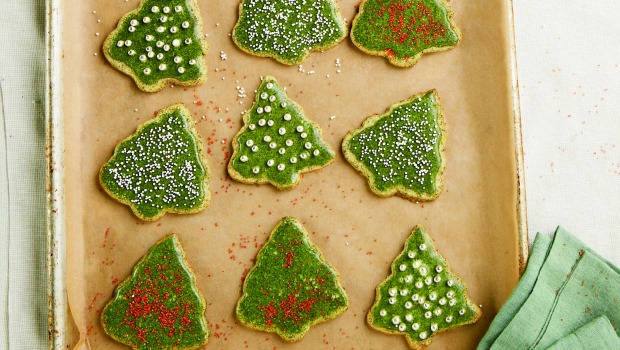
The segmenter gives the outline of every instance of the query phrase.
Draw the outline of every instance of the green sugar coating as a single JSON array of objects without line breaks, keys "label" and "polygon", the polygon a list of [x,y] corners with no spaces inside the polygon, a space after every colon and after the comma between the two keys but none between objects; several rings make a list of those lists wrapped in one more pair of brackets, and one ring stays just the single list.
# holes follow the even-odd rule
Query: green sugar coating
[{"label": "green sugar coating", "polygon": [[239,10],[239,18],[232,34],[233,40],[242,50],[255,55],[274,58],[282,63],[289,64],[301,63],[308,55],[310,51],[326,49],[335,45],[347,36],[347,28],[334,0],[242,0]]},{"label": "green sugar coating", "polygon": [[155,349],[195,349],[207,343],[209,336],[209,329],[204,315],[206,304],[195,284],[195,276],[188,266],[181,245],[173,233],[157,243],[134,268],[130,277],[119,285],[112,299],[105,307],[101,315],[101,319],[105,332],[117,341],[136,349],[146,350]]},{"label": "green sugar coating", "polygon": [[247,183],[270,183],[281,189],[290,188],[294,186],[300,181],[301,173],[320,168],[332,162],[334,158],[334,152],[328,144],[323,141],[320,127],[304,117],[302,109],[295,103],[287,97],[285,92],[273,77],[266,76],[257,92],[256,99],[250,111],[246,112],[244,116],[244,125],[234,139],[233,144],[234,152],[228,167],[230,175],[236,180]]},{"label": "green sugar coating", "polygon": [[409,344],[414,348],[429,344],[433,336],[439,332],[475,322],[480,316],[480,309],[468,299],[466,288],[459,278],[451,273],[445,260],[435,249],[432,240],[421,226],[417,226],[405,243],[404,249],[391,265],[391,275],[377,287],[375,301],[368,314],[368,322],[374,328],[387,333],[405,335]]},{"label": "green sugar coating", "polygon": [[354,20],[351,32],[352,41],[360,48],[368,53],[387,57],[391,63],[400,66],[412,66],[418,61],[424,52],[442,51],[455,46],[460,41],[460,35],[452,20],[452,13],[447,4],[442,0],[363,0],[358,14]]},{"label": "green sugar coating", "polygon": [[349,132],[343,142],[343,151],[348,161],[359,171],[368,177],[372,190],[382,196],[399,195],[409,199],[428,200],[436,198],[441,190],[441,175],[443,171],[443,116],[435,90],[412,97],[391,107],[385,114],[372,116],[365,121],[362,127]]},{"label": "green sugar coating", "polygon": [[141,89],[152,92],[160,90],[167,81],[185,85],[195,85],[206,79],[206,63],[204,57],[207,51],[207,45],[202,33],[200,15],[195,0],[142,0],[140,7],[124,16],[120,21],[117,28],[108,37],[104,45],[104,53],[107,59],[117,68],[133,77]]},{"label": "green sugar coating", "polygon": [[210,198],[208,183],[210,175],[207,163],[203,156],[202,144],[195,132],[189,110],[181,104],[176,104],[159,112],[155,118],[139,127],[136,133],[123,141],[116,147],[114,155],[102,168],[100,174],[100,181],[103,187],[110,195],[123,203],[128,204],[137,216],[144,220],[156,220],[167,212],[180,213],[194,213],[206,208]]},{"label": "green sugar coating", "polygon": [[285,217],[280,221],[267,242],[259,252],[254,267],[250,270],[245,279],[242,296],[238,302],[236,312],[238,319],[248,327],[276,333],[288,341],[300,340],[312,325],[335,318],[344,312],[348,306],[347,296],[340,285],[337,273],[323,258],[318,248],[311,243],[303,226],[295,218]]}]

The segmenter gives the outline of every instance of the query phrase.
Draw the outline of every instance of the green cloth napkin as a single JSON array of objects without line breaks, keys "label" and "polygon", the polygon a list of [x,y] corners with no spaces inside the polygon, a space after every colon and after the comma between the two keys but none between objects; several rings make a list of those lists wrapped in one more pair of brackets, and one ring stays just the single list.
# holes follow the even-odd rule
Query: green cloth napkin
[{"label": "green cloth napkin", "polygon": [[[526,271],[513,293],[499,313],[479,345],[477,350],[498,349],[546,349],[558,341],[574,344],[577,340],[595,339],[603,344],[616,344],[620,341],[613,325],[620,325],[620,270],[591,250],[560,226],[552,239],[540,234],[536,237]],[[596,329],[601,323],[589,323],[604,315],[612,328]],[[597,350],[609,349],[609,347],[598,347]],[[582,349],[577,346],[566,349]]]},{"label": "green cloth napkin", "polygon": [[612,324],[606,316],[601,316],[592,321],[569,335],[561,339],[546,350],[559,350],[572,349],[595,350],[616,349],[620,349],[620,339],[617,335]]}]

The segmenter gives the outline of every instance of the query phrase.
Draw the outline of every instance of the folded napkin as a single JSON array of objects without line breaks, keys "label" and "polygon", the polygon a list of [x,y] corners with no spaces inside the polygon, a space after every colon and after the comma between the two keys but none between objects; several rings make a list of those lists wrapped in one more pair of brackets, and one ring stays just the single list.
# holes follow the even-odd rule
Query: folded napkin
[{"label": "folded napkin", "polygon": [[620,326],[620,270],[587,247],[563,228],[559,227],[553,238],[538,234],[533,245],[526,271],[513,293],[493,321],[489,330],[478,346],[478,350],[535,349],[594,349],[598,350],[611,349],[620,349],[620,340],[616,326]]}]

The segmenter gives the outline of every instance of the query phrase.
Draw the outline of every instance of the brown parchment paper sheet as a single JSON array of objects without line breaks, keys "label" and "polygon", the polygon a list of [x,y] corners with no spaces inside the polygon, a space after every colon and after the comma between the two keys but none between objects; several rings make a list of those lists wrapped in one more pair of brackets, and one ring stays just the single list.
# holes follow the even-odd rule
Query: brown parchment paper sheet
[{"label": "brown parchment paper sheet", "polygon": [[[389,273],[389,265],[416,224],[424,225],[457,274],[468,284],[471,298],[482,306],[483,316],[476,324],[440,334],[428,349],[473,349],[518,281],[517,183],[510,64],[509,2],[501,0],[451,1],[463,39],[455,50],[427,55],[414,67],[407,69],[392,67],[385,59],[364,54],[346,40],[327,52],[310,54],[300,73],[297,66],[286,66],[269,59],[252,57],[236,48],[229,35],[237,19],[238,1],[198,0],[209,45],[209,81],[196,88],[169,87],[157,94],[140,92],[130,78],[112,68],[103,57],[100,46],[122,15],[138,6],[138,0],[66,0],[64,10],[64,89],[67,232],[67,287],[71,313],[82,336],[76,349],[124,349],[102,332],[98,314],[118,284],[154,243],[170,232],[178,233],[208,306],[206,313],[213,335],[206,349],[407,349],[404,337],[388,335],[370,329],[366,322],[366,313],[375,298],[375,288]],[[396,197],[383,199],[371,194],[366,181],[346,162],[339,151],[335,162],[322,170],[306,174],[297,189],[281,192],[268,185],[258,187],[234,182],[226,174],[227,157],[231,152],[230,141],[243,123],[240,112],[250,107],[261,75],[274,75],[310,118],[322,126],[326,140],[338,151],[343,136],[372,113],[381,113],[392,104],[419,92],[437,88],[444,111],[447,127],[445,190],[435,202],[418,204]],[[98,183],[98,169],[112,154],[115,144],[134,132],[137,126],[153,117],[156,111],[176,102],[184,102],[193,113],[197,129],[208,150],[207,158],[213,175],[211,204],[205,211],[194,215],[167,215],[153,223],[141,222],[125,207],[106,195]],[[242,278],[267,236],[281,217],[290,215],[300,219],[311,234],[311,239],[340,274],[351,304],[349,310],[337,319],[312,327],[303,340],[289,345],[275,334],[251,330],[237,323],[233,309],[240,294]],[[341,11],[349,24],[357,10],[358,0],[339,0]],[[247,97],[238,99],[236,86],[244,87]],[[220,51],[225,51],[228,60],[221,60]],[[338,57],[342,67],[334,67]]]}]

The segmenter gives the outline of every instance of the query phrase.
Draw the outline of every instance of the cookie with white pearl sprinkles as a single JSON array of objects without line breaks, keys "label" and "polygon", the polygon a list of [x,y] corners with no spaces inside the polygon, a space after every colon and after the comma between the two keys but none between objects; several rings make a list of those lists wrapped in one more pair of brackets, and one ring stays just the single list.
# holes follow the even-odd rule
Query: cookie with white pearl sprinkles
[{"label": "cookie with white pearl sprinkles", "polygon": [[276,333],[286,341],[292,342],[301,340],[313,325],[338,317],[347,310],[349,302],[337,272],[325,259],[321,252],[310,240],[307,232],[299,221],[291,217],[283,217],[273,230],[268,240],[258,253],[254,265],[245,278],[242,295],[237,304],[236,316],[243,325],[256,330]]},{"label": "cookie with white pearl sprinkles", "polygon": [[349,132],[343,140],[342,149],[346,159],[357,171],[367,177],[371,190],[379,196],[386,197],[396,195],[414,201],[428,201],[438,198],[443,186],[442,176],[445,165],[444,149],[445,133],[443,114],[436,91],[432,90],[415,96],[390,107],[384,114],[371,116],[364,121],[362,126]]},{"label": "cookie with white pearl sprinkles", "polygon": [[203,83],[207,77],[207,69],[205,57],[207,50],[207,42],[202,33],[200,13],[196,0],[142,0],[138,9],[128,13],[120,20],[116,29],[106,38],[103,48],[103,53],[112,66],[124,73],[132,77],[140,89],[147,92],[156,92],[162,90],[169,83],[185,86],[193,86]]},{"label": "cookie with white pearl sprinkles", "polygon": [[322,132],[318,125],[306,118],[301,107],[288,98],[284,90],[272,76],[265,76],[257,92],[255,101],[251,109],[244,114],[244,125],[233,140],[233,154],[228,165],[228,172],[233,179],[247,184],[262,184],[269,183],[279,189],[290,189],[297,185],[301,178],[301,174],[324,167],[333,161],[335,155],[333,149],[322,139]]},{"label": "cookie with white pearl sprinkles", "polygon": [[353,21],[351,32],[352,42],[361,50],[371,55],[386,57],[392,65],[403,67],[411,67],[419,61],[424,53],[444,51],[451,49],[457,45],[461,38],[460,32],[453,20],[453,12],[445,0],[362,0],[359,6],[359,11]]},{"label": "cookie with white pearl sprinkles", "polygon": [[158,112],[157,116],[138,127],[135,133],[118,144],[112,157],[100,170],[99,179],[104,190],[112,197],[122,203],[128,205],[136,216],[145,221],[157,220],[166,213],[187,214],[200,212],[208,206],[210,199],[209,183],[210,179],[210,170],[204,155],[203,145],[194,127],[194,123],[189,110],[182,104],[175,104]]},{"label": "cookie with white pearl sprinkles", "polygon": [[450,271],[447,261],[435,249],[433,241],[422,226],[417,226],[406,241],[402,252],[396,257],[391,266],[391,275],[376,288],[376,299],[367,315],[367,320],[372,328],[385,333],[403,335],[412,349],[421,349],[431,343],[433,337],[441,332],[476,322],[481,317],[481,310],[468,298],[466,287],[462,281]]},{"label": "cookie with white pearl sprinkles", "polygon": [[237,46],[247,53],[261,57],[271,57],[284,64],[292,65],[301,63],[313,51],[323,51],[336,45],[347,37],[347,26],[339,11],[336,0],[242,0],[239,9],[239,19],[233,30],[232,37]]}]

